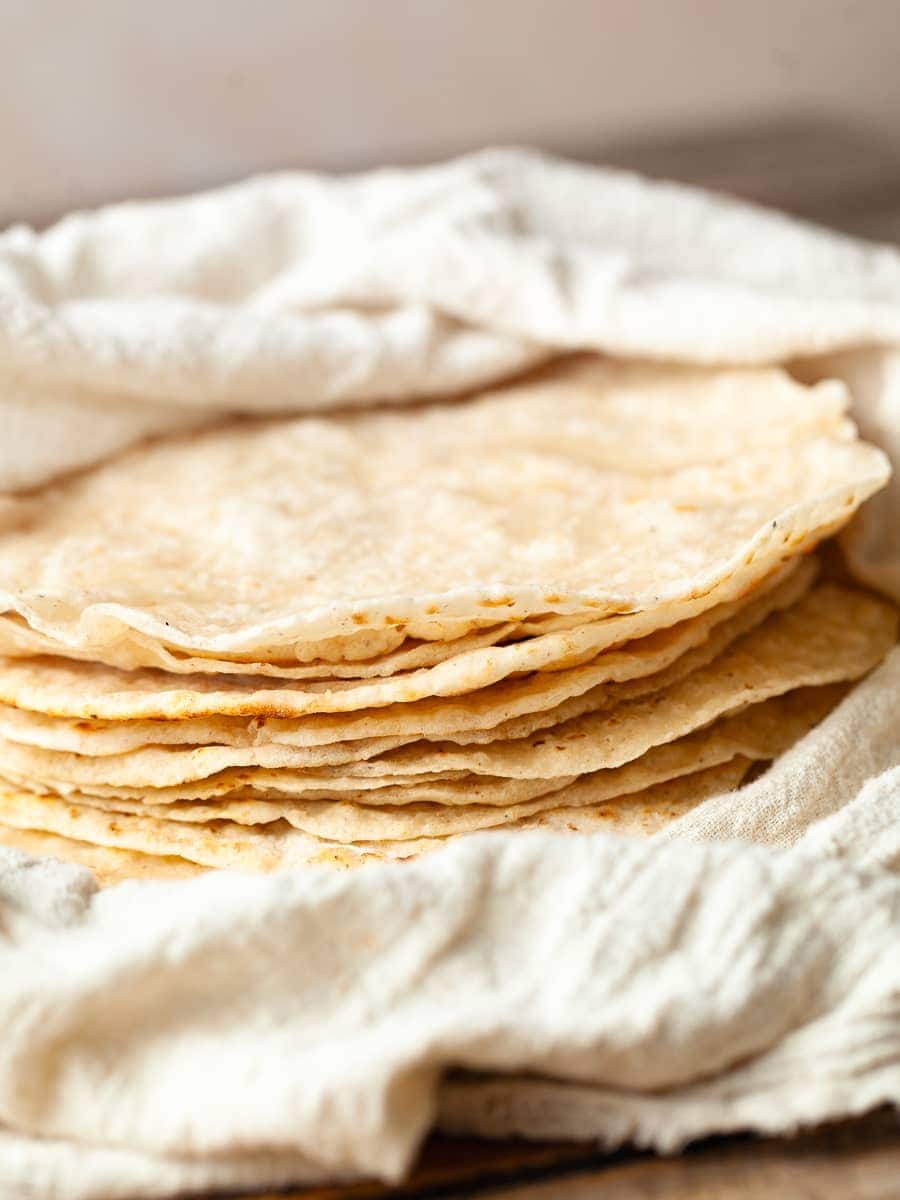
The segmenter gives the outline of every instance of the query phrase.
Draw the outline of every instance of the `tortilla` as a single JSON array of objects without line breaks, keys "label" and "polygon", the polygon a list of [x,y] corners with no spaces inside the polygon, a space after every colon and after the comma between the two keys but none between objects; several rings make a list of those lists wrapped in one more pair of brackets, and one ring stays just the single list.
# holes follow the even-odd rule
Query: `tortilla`
[{"label": "tortilla", "polygon": [[781,558],[803,551],[846,523],[860,503],[887,480],[885,455],[855,440],[843,388],[834,382],[804,388],[777,368],[710,369],[632,364],[590,358],[554,365],[535,378],[454,403],[289,420],[245,421],[147,443],[92,470],[3,505],[1,607],[49,638],[98,657],[132,629],[174,651],[229,658],[264,648],[279,661],[292,648],[370,630],[426,639],[452,621],[456,630],[556,613],[595,616],[660,609],[696,596],[718,604],[717,589],[727,581],[736,596],[771,571]]},{"label": "tortilla", "polygon": [[771,615],[763,625],[742,637],[708,665],[647,696],[624,701],[610,710],[590,713],[520,739],[495,740],[477,748],[438,744],[425,753],[418,744],[406,746],[366,761],[334,768],[331,772],[366,779],[382,774],[396,777],[407,773],[459,771],[516,778],[548,778],[555,774],[585,773],[627,762],[652,747],[706,724],[723,713],[793,689],[857,679],[880,663],[897,639],[898,612],[892,605],[863,591],[823,584],[786,611]]},{"label": "tortilla", "polygon": [[142,798],[155,804],[204,799],[245,789],[283,797],[303,795],[311,799],[347,792],[379,789],[366,802],[387,804],[424,802],[508,804],[529,798],[503,781],[532,781],[553,791],[553,780],[616,767],[713,721],[723,714],[795,689],[856,679],[880,662],[896,639],[897,611],[891,605],[859,590],[823,584],[785,611],[773,615],[710,662],[665,687],[520,738],[497,739],[480,746],[414,743],[367,760],[319,770],[291,769],[291,748],[267,746],[254,749],[252,757],[271,765],[217,769],[236,752],[227,748],[205,747],[189,751],[149,749],[115,757],[86,757],[0,742],[0,773],[11,780],[57,791],[73,789],[98,795]]},{"label": "tortilla", "polygon": [[[287,867],[314,866],[346,868],[387,859],[401,859],[441,848],[452,839],[437,838],[398,842],[380,841],[350,846],[308,837],[281,821],[262,828],[248,828],[225,820],[198,826],[147,817],[124,817],[77,805],[53,797],[0,788],[0,821],[15,828],[48,832],[85,842],[152,855],[177,856],[205,866],[269,871]],[[633,795],[622,815],[623,827],[634,832],[636,807],[643,808],[643,821],[663,824],[704,799],[733,787],[741,778],[747,764],[740,762],[722,765]],[[603,823],[605,832],[616,832],[615,813]]]},{"label": "tortilla", "polygon": [[768,760],[783,752],[816,725],[847,692],[843,685],[834,686],[799,690],[758,704],[675,741],[658,746],[625,765],[586,775],[566,786],[532,800],[508,805],[413,803],[400,806],[374,806],[354,801],[225,800],[210,804],[188,802],[154,806],[150,794],[146,802],[115,797],[103,799],[80,792],[70,798],[80,806],[96,807],[106,811],[204,823],[222,818],[253,826],[283,820],[306,834],[346,843],[375,840],[404,840],[464,833],[519,822],[538,813],[592,806],[645,789],[653,785],[742,757],[746,762]]},{"label": "tortilla", "polygon": [[[79,754],[98,755],[121,754],[150,745],[223,745],[245,747],[273,744],[288,745],[305,753],[302,762],[311,768],[363,759],[417,739],[417,724],[424,738],[471,744],[524,735],[668,686],[710,662],[738,637],[757,626],[771,613],[796,601],[814,576],[814,563],[776,588],[758,596],[715,626],[704,644],[683,655],[662,672],[622,683],[598,685],[545,711],[531,712],[535,698],[528,680],[493,688],[493,702],[486,712],[477,712],[459,702],[429,702],[360,714],[341,724],[339,718],[318,716],[299,720],[245,720],[230,717],[190,719],[179,721],[108,721],[61,718],[0,705],[0,735],[11,741]],[[394,737],[370,736],[392,728],[401,730]],[[497,706],[509,716],[492,726]]]},{"label": "tortilla", "polygon": [[[0,665],[0,703],[57,716],[106,720],[177,719],[223,715],[293,717],[341,713],[336,740],[345,740],[346,715],[371,707],[406,706],[420,700],[465,695],[463,710],[471,716],[507,696],[489,686],[515,673],[534,672],[525,682],[510,684],[511,692],[521,691],[532,705],[524,711],[548,708],[601,683],[627,680],[661,671],[685,653],[707,641],[715,627],[749,609],[751,615],[788,601],[809,586],[815,567],[803,562],[792,572],[774,574],[760,590],[603,653],[596,652],[605,635],[593,633],[581,640],[576,630],[463,654],[436,667],[382,680],[338,681],[289,686],[283,681],[252,677],[174,676],[144,668],[127,673],[96,664],[41,658],[4,660]],[[590,658],[586,665],[539,670],[572,659],[579,663],[585,654]],[[507,719],[504,712],[491,723]]]},{"label": "tortilla", "polygon": [[[342,645],[342,652],[351,654],[348,659],[304,661],[301,666],[292,661],[265,661],[261,657],[229,660],[180,654],[134,632],[104,648],[71,647],[31,628],[20,619],[0,615],[0,656],[22,657],[51,655],[96,662],[128,670],[146,666],[176,674],[249,674],[291,679],[350,679],[380,677],[436,665],[462,652],[497,644],[517,632],[516,623],[494,624],[441,641],[426,641],[410,639],[395,631],[373,634],[367,648],[379,647],[378,656],[361,657],[361,647]],[[571,618],[566,628],[585,623],[581,619]],[[293,653],[302,658],[303,649],[294,646]],[[548,625],[541,632],[553,631]]]},{"label": "tortilla", "polygon": [[[365,779],[286,772],[275,773],[251,768],[243,771],[231,770],[203,780],[162,788],[91,784],[90,794],[99,798],[120,798],[168,806],[180,801],[189,802],[187,810],[200,812],[197,802],[223,796],[238,800],[263,795],[281,800],[302,797],[313,800],[331,800],[348,797],[362,799],[365,795],[368,803],[392,805],[422,802],[456,805],[475,803],[508,805],[521,802],[556,791],[576,779],[576,774],[536,779],[520,779],[470,775],[463,771],[414,775],[381,776]],[[43,779],[5,765],[0,773],[0,779],[32,791],[49,792],[75,799],[86,790],[75,782],[48,777]]]},{"label": "tortilla", "polygon": [[604,804],[554,808],[525,820],[514,827],[519,830],[540,829],[551,832],[587,835],[613,833],[619,836],[651,836],[685,815],[711,796],[732,791],[740,785],[750,765],[750,761],[739,756],[727,762],[701,773],[658,784],[646,792],[623,797]]},{"label": "tortilla", "polygon": [[191,878],[205,873],[206,869],[185,859],[168,856],[150,855],[78,841],[55,834],[0,826],[0,846],[18,850],[40,859],[50,858],[87,868],[101,887],[132,881],[168,880]]}]

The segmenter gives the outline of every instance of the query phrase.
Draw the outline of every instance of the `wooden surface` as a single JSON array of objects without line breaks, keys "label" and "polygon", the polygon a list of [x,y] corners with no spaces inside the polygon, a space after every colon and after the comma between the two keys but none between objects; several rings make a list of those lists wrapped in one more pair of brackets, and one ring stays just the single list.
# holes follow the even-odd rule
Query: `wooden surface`
[{"label": "wooden surface", "polygon": [[401,1189],[386,1189],[374,1184],[342,1189],[311,1189],[282,1193],[255,1194],[245,1200],[383,1200],[393,1197],[440,1197],[444,1200],[474,1196],[503,1200],[704,1200],[900,1200],[900,1117],[893,1110],[881,1110],[864,1118],[827,1127],[790,1139],[726,1138],[699,1143],[678,1156],[664,1159],[629,1151],[602,1158],[585,1146],[542,1146],[508,1143],[494,1145],[465,1140],[435,1139],[427,1146],[421,1163],[408,1185]]}]

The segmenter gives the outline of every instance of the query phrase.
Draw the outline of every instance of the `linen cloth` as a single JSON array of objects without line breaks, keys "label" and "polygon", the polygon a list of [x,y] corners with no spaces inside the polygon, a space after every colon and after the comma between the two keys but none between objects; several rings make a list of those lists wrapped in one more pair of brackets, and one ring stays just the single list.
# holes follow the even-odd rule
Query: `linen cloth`
[{"label": "linen cloth", "polygon": [[[416,863],[337,875],[318,869],[259,879],[230,872],[181,883],[126,884],[99,894],[85,871],[0,851],[0,1195],[91,1200],[374,1175],[399,1179],[431,1125],[472,1133],[627,1140],[668,1150],[702,1134],[742,1128],[774,1132],[900,1100],[900,649],[755,784],[705,803],[650,842],[537,834],[480,834]],[[223,412],[284,411],[440,395],[491,382],[568,349],[704,363],[787,362],[801,377],[846,379],[861,430],[900,463],[900,255],[703,192],[513,151],[491,151],[442,166],[337,179],[301,174],[271,176],[202,196],[73,216],[43,235],[18,227],[0,238],[0,489],[32,487],[147,435],[219,419]],[[853,569],[865,580],[900,600],[900,483],[868,504],[846,542]]]}]

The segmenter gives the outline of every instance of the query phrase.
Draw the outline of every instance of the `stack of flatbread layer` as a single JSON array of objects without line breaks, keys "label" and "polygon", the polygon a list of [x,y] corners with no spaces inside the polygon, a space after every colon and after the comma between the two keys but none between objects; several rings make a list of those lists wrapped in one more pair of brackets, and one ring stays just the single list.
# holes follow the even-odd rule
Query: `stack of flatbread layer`
[{"label": "stack of flatbread layer", "polygon": [[99,468],[33,494],[3,500],[0,517],[0,816],[10,839],[90,862],[103,873],[176,872],[187,864],[257,867],[409,858],[475,830],[540,827],[649,833],[792,746],[888,651],[897,634],[893,607],[854,585],[824,581],[812,550],[843,526],[889,475],[883,454],[858,440],[840,384],[803,387],[775,368],[716,371],[572,359],[489,393],[433,406],[314,418],[244,422],[142,446]]}]

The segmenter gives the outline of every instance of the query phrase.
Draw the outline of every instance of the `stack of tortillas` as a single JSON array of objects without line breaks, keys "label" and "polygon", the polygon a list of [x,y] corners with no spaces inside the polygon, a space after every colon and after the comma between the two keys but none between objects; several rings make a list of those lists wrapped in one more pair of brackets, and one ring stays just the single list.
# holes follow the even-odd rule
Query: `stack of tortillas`
[{"label": "stack of tortillas", "polygon": [[0,542],[0,823],[30,839],[114,874],[224,866],[342,865],[415,856],[468,832],[505,827],[650,833],[715,793],[731,790],[806,733],[886,654],[896,637],[896,609],[873,594],[823,571],[814,553],[889,476],[883,454],[857,439],[842,384],[803,386],[777,368],[705,370],[569,359],[488,393],[427,406],[233,424],[149,443],[63,482],[3,502]]}]

